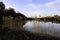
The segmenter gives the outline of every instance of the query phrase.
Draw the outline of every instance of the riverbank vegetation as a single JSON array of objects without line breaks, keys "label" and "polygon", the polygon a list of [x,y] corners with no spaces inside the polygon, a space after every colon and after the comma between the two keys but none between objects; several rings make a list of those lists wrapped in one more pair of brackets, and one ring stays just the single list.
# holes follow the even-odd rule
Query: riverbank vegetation
[{"label": "riverbank vegetation", "polygon": [[30,18],[28,19],[33,20],[44,21],[49,22],[47,21],[56,22],[60,22],[60,16],[56,15],[52,16],[49,16],[37,18]]},{"label": "riverbank vegetation", "polygon": [[2,31],[1,33],[0,31],[0,34],[2,34],[1,40],[59,40],[60,38],[54,37],[49,35],[43,34],[34,34],[27,31],[21,31],[23,30],[17,31],[19,30],[13,31],[12,30],[8,28],[4,28]]}]

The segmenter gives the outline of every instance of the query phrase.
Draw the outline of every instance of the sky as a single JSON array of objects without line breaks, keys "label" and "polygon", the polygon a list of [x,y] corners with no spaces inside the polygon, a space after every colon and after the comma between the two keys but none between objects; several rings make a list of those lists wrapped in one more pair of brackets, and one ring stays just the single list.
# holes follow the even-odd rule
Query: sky
[{"label": "sky", "polygon": [[40,17],[47,16],[60,15],[60,0],[0,0],[1,1],[5,4],[6,8],[10,8],[8,7],[14,8],[18,13],[18,11],[28,17]]}]

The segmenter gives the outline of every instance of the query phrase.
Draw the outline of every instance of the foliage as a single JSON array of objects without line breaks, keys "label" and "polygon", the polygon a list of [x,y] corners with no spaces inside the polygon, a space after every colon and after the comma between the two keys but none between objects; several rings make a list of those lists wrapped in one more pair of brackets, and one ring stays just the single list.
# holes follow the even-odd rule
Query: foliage
[{"label": "foliage", "polygon": [[2,15],[5,9],[5,6],[3,2],[0,2],[0,17]]}]

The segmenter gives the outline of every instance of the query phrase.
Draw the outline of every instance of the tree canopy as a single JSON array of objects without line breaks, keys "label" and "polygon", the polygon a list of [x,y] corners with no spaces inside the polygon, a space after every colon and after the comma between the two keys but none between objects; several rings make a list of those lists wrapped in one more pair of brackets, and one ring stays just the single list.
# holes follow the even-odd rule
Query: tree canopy
[{"label": "tree canopy", "polygon": [[5,6],[3,2],[0,2],[0,14],[5,10]]}]

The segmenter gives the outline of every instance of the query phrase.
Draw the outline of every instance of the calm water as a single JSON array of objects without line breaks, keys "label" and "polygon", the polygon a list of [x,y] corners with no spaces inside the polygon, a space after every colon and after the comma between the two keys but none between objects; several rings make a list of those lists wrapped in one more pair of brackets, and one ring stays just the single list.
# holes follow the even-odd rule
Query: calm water
[{"label": "calm water", "polygon": [[26,23],[25,24],[23,27],[26,31],[28,31],[32,33],[45,34],[52,35],[53,36],[60,37],[60,24],[58,23],[59,24],[50,22],[37,21],[29,21]]}]

